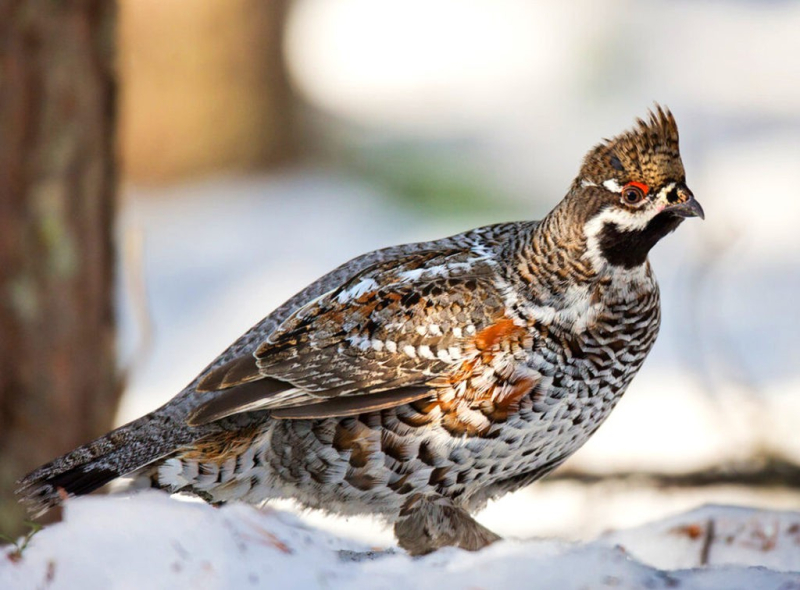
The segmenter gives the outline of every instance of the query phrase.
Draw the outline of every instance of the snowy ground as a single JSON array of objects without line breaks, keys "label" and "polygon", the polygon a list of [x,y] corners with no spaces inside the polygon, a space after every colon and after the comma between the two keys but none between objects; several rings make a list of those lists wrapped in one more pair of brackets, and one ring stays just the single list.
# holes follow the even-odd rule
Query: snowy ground
[{"label": "snowy ground", "polygon": [[583,545],[542,539],[502,541],[476,554],[450,548],[413,560],[397,549],[354,542],[308,527],[290,513],[269,508],[260,511],[240,504],[216,509],[201,503],[177,501],[160,492],[146,492],[130,497],[82,497],[67,504],[65,521],[36,534],[20,557],[7,550],[0,562],[0,587],[21,590],[40,588],[56,589],[179,588],[208,589],[235,588],[304,588],[347,589],[352,588],[487,589],[491,588],[568,589],[576,588],[656,589],[665,588],[746,590],[761,589],[791,590],[800,586],[800,513],[750,510],[730,507],[710,506],[637,528],[607,534]]}]

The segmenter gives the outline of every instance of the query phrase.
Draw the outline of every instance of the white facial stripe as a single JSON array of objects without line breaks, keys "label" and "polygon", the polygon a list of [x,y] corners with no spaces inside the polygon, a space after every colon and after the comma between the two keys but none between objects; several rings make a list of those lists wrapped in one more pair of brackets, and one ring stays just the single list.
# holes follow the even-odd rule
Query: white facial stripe
[{"label": "white facial stripe", "polygon": [[610,191],[616,193],[622,193],[622,188],[616,179],[609,179],[602,183],[605,188]]},{"label": "white facial stripe", "polygon": [[590,261],[595,270],[599,272],[606,264],[601,252],[599,241],[601,232],[606,224],[612,224],[618,227],[620,231],[638,231],[644,229],[648,224],[660,211],[656,208],[643,208],[633,212],[614,207],[610,207],[603,210],[597,215],[584,224],[583,232],[586,238],[587,249],[584,256]]},{"label": "white facial stripe", "polygon": [[662,202],[666,200],[667,195],[675,189],[677,183],[672,182],[662,188],[657,194],[657,200],[662,201]]},{"label": "white facial stripe", "polygon": [[607,207],[585,224],[584,229],[585,234],[588,238],[594,235],[598,235],[606,223],[611,223],[615,225],[622,231],[635,231],[644,229],[654,216],[658,214],[657,210],[645,208],[641,208],[634,211],[630,211],[616,207]]}]

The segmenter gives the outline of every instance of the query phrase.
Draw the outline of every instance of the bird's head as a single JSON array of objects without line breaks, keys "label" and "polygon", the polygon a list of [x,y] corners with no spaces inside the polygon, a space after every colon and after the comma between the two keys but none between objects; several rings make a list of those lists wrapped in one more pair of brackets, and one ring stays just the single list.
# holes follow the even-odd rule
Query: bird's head
[{"label": "bird's head", "polygon": [[686,184],[684,167],[679,152],[678,130],[673,114],[657,105],[646,121],[639,119],[633,129],[597,145],[586,156],[571,193],[574,205],[582,210],[583,230],[586,239],[587,253],[595,263],[627,268],[637,267],[645,263],[649,251],[659,240],[672,231],[687,217],[704,217],[703,211]]}]

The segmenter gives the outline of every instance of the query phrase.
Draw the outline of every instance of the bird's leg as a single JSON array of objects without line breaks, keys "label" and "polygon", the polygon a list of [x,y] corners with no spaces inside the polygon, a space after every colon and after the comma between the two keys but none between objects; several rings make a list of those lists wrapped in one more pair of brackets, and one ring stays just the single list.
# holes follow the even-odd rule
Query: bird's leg
[{"label": "bird's leg", "polygon": [[474,520],[467,511],[458,507],[449,499],[439,495],[421,494],[414,494],[406,501],[394,526],[394,531],[400,546],[411,555],[424,555],[446,546],[453,546],[472,551],[476,551],[502,538]]}]

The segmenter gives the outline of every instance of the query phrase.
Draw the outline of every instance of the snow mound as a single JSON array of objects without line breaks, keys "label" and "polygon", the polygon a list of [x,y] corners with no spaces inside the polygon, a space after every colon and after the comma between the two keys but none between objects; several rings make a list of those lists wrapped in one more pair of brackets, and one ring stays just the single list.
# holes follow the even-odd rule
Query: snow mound
[{"label": "snow mound", "polygon": [[597,542],[624,547],[632,556],[655,567],[666,569],[689,568],[707,565],[718,566],[731,564],[766,567],[777,570],[800,570],[800,512],[757,510],[749,508],[711,505],[640,527],[608,533]]},{"label": "snow mound", "polygon": [[[35,535],[20,559],[12,556],[9,549],[0,561],[0,588],[102,589],[117,588],[376,588],[415,588],[437,590],[444,588],[576,588],[726,588],[800,588],[800,573],[788,571],[800,567],[800,513],[783,513],[714,506],[634,529],[608,534],[586,545],[549,540],[503,541],[475,554],[448,548],[422,558],[411,558],[394,548],[374,548],[305,526],[294,514],[269,508],[260,510],[244,505],[230,505],[217,509],[204,504],[178,501],[158,492],[144,492],[130,497],[102,496],[75,499],[66,506],[64,522],[49,527]],[[707,565],[698,569],[698,554]]]}]

